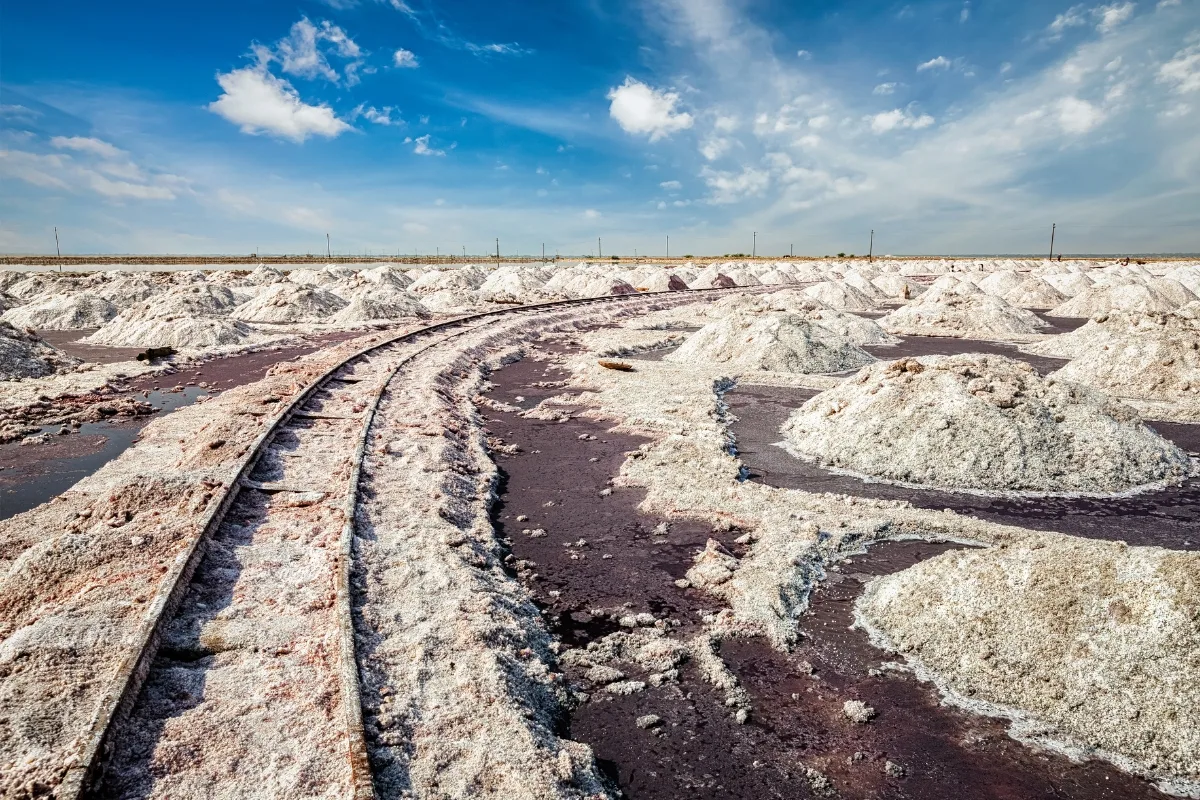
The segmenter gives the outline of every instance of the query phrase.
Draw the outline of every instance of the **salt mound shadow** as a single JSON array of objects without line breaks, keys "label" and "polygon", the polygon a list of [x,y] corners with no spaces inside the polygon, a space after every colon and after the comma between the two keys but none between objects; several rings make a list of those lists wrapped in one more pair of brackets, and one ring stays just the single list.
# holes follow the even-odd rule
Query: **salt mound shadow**
[{"label": "salt mound shadow", "polygon": [[893,361],[868,367],[846,382],[809,400],[792,415],[782,428],[787,446],[796,456],[827,466],[887,480],[928,487],[999,492],[1113,494],[1186,478],[1193,470],[1186,453],[1145,426],[1133,410],[1097,392],[1075,384],[1041,378],[1030,365],[1000,356],[968,354]]},{"label": "salt mound shadow", "polygon": [[756,314],[743,312],[736,312],[720,320],[708,324],[692,335],[679,349],[667,356],[664,360],[682,364],[728,365],[740,369],[804,374],[840,372],[857,368],[875,361],[874,357],[857,346],[797,314],[781,313]]}]

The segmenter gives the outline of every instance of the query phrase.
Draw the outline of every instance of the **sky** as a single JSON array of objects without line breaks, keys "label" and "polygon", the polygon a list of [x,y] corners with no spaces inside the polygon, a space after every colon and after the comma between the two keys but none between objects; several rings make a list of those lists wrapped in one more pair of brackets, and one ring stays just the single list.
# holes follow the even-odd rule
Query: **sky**
[{"label": "sky", "polygon": [[1200,252],[1200,0],[1147,0],[1073,4],[1054,0],[564,0],[499,3],[474,0],[266,0],[62,2],[6,4],[0,34],[0,252],[53,253],[56,226],[66,253],[322,253],[371,254],[445,254],[522,253],[665,255],[705,254],[816,255],[867,251],[872,229],[876,254],[1042,253],[1055,223],[1060,253]]}]

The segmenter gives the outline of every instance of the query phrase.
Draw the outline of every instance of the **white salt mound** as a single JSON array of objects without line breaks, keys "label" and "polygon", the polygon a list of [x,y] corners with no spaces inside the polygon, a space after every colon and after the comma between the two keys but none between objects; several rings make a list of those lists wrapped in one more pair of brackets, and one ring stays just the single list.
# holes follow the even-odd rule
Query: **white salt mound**
[{"label": "white salt mound", "polygon": [[957,294],[954,288],[941,291],[932,290],[878,320],[880,327],[892,334],[903,336],[940,336],[966,338],[990,338],[997,335],[1032,334],[1047,325],[1031,311],[1011,306],[1002,299],[981,293]]},{"label": "white salt mound", "polygon": [[[984,549],[955,550],[870,582],[856,605],[856,613],[884,643],[924,666],[959,696],[1026,711],[1036,735],[1091,751],[1097,749],[1132,760],[1141,774],[1178,783],[1200,783],[1200,661],[1200,629],[1195,616],[1200,603],[1200,554],[1064,536],[1040,536],[1034,541]],[[1185,790],[1179,796],[1196,797]]]},{"label": "white salt mound", "polygon": [[252,322],[275,323],[307,323],[324,321],[347,305],[346,301],[329,292],[316,288],[289,283],[279,283],[271,285],[255,297],[233,310],[230,315],[235,318]]},{"label": "white salt mound", "polygon": [[1115,312],[1105,315],[1098,315],[1076,331],[1054,338],[1068,341],[1059,344],[1060,350],[1070,350],[1073,360],[1051,375],[1057,379],[1083,383],[1122,397],[1152,400],[1178,401],[1184,399],[1196,402],[1200,387],[1200,320],[1175,314]]},{"label": "white salt mound", "polygon": [[18,328],[4,321],[0,321],[0,380],[11,380],[23,378],[37,378],[72,369],[81,362],[66,355],[39,337]]},{"label": "white salt mound", "polygon": [[784,313],[736,313],[707,325],[690,336],[678,350],[666,356],[665,360],[682,364],[726,365],[743,370],[757,370],[790,373],[835,373],[857,368],[874,361],[874,357],[854,345],[799,315]]},{"label": "white salt mound", "polygon": [[1115,286],[1094,286],[1078,294],[1048,312],[1052,316],[1083,318],[1110,311],[1170,312],[1179,306],[1156,291],[1140,283],[1127,283]]},{"label": "white salt mound", "polygon": [[794,454],[826,466],[893,481],[940,488],[1047,493],[1116,493],[1163,481],[1179,481],[1191,473],[1188,455],[1149,429],[1131,409],[1089,388],[1041,377],[1028,364],[999,356],[969,354],[885,362],[863,369],[855,377],[803,404],[782,427],[787,443]]},{"label": "white salt mound", "polygon": [[103,297],[87,294],[79,294],[51,298],[11,309],[3,314],[2,319],[19,328],[31,327],[35,329],[64,330],[98,328],[117,315],[117,307]]},{"label": "white salt mound", "polygon": [[843,283],[832,281],[825,281],[801,290],[807,295],[820,301],[831,308],[853,311],[872,310],[877,307],[875,301],[861,290]]},{"label": "white salt mound", "polygon": [[382,288],[363,288],[349,295],[349,304],[331,317],[330,322],[337,324],[351,324],[412,319],[427,319],[431,312],[420,302],[402,290],[394,289],[389,290],[386,286]]},{"label": "white salt mound", "polygon": [[243,322],[219,317],[195,316],[174,316],[167,318],[127,319],[123,314],[83,340],[87,343],[126,347],[173,347],[179,349],[195,349],[242,344],[255,337],[255,331]]},{"label": "white salt mound", "polygon": [[1029,276],[1006,293],[1002,295],[1003,299],[1011,305],[1020,308],[1045,310],[1053,308],[1066,301],[1068,297],[1056,289],[1046,281],[1034,276]]},{"label": "white salt mound", "polygon": [[798,289],[785,289],[765,294],[736,294],[725,297],[707,307],[702,313],[707,319],[718,319],[732,313],[758,314],[780,312],[799,315],[833,334],[859,346],[866,345],[893,344],[900,341],[885,331],[873,320],[828,308],[818,300],[810,297]]}]

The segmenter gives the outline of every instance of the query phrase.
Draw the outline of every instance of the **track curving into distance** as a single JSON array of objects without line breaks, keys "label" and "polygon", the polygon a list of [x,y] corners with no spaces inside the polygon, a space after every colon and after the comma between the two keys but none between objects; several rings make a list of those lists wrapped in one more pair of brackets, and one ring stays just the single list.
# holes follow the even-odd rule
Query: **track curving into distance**
[{"label": "track curving into distance", "polygon": [[[421,353],[508,316],[532,315],[563,308],[695,294],[746,291],[748,286],[588,298],[515,307],[466,316],[399,333],[362,349],[334,366],[294,397],[267,427],[247,453],[236,478],[198,528],[200,532],[172,565],[140,626],[134,645],[120,663],[59,790],[62,798],[141,795],[150,777],[138,774],[138,765],[160,730],[130,723],[138,705],[197,701],[177,688],[155,694],[170,660],[195,661],[236,647],[240,639],[261,634],[263,619],[247,619],[230,631],[225,644],[199,632],[211,614],[212,599],[231,604],[242,568],[277,569],[284,574],[292,561],[302,562],[288,600],[305,599],[328,628],[313,630],[302,624],[288,631],[301,642],[299,654],[280,649],[270,655],[296,655],[299,667],[278,682],[295,696],[307,687],[292,685],[297,674],[317,693],[303,699],[325,714],[314,714],[312,730],[278,732],[284,745],[328,747],[343,774],[314,776],[314,780],[332,780],[346,787],[345,796],[366,800],[375,796],[363,733],[349,583],[361,463],[376,410],[390,383]],[[334,543],[318,538],[294,544],[295,535],[276,537],[261,554],[240,552],[234,560],[216,539],[243,536],[246,528],[304,529],[340,530]],[[222,731],[220,715],[195,728],[193,746],[182,754],[200,756]],[[282,605],[269,595],[246,605],[262,607],[262,615],[277,615]],[[326,447],[329,437],[357,443],[351,450]],[[266,699],[261,708],[237,709],[236,714],[270,713]],[[254,550],[260,546],[249,537],[233,543]],[[201,686],[198,695],[206,700],[218,687]],[[257,589],[267,595],[282,589],[268,584]],[[327,608],[315,597],[328,587]]]}]

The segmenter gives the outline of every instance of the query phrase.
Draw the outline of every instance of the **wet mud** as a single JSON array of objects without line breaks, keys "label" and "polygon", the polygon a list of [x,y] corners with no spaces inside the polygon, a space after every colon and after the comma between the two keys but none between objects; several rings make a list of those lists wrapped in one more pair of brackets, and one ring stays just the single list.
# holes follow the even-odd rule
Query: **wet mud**
[{"label": "wet mud", "polygon": [[[627,798],[934,798],[1161,798],[1150,785],[1102,763],[1073,764],[1067,759],[1021,745],[1005,735],[1005,723],[941,706],[936,691],[907,674],[880,670],[888,656],[872,647],[863,633],[850,629],[853,602],[871,576],[895,572],[952,546],[908,541],[883,545],[842,564],[814,594],[810,609],[801,622],[802,640],[791,654],[778,653],[761,640],[727,640],[720,653],[751,695],[753,710],[747,723],[738,725],[725,705],[725,694],[704,681],[689,663],[681,667],[679,680],[623,697],[596,690],[575,667],[566,673],[590,697],[563,722],[563,734],[590,745],[613,785]],[[710,536],[741,556],[737,530],[715,534],[700,522],[671,522],[665,536],[654,533],[663,520],[638,512],[641,490],[609,487],[627,452],[643,440],[611,434],[605,425],[586,420],[542,421],[484,408],[487,429],[501,476],[492,517],[499,535],[510,544],[514,563],[533,562],[520,572],[552,630],[566,646],[577,647],[619,629],[606,611],[617,608],[679,622],[670,635],[684,641],[700,630],[699,617],[721,604],[699,590],[674,586]],[[543,362],[527,358],[494,373],[491,398],[527,409],[560,392],[564,373]],[[850,722],[841,708],[850,699],[863,700],[878,713],[867,725]],[[649,730],[638,727],[635,720],[652,713],[663,721]],[[647,678],[621,664],[629,679]]]},{"label": "wet mud", "polygon": [[[742,385],[725,396],[735,420],[732,429],[739,455],[749,471],[749,479],[772,486],[890,500],[905,500],[920,508],[945,509],[999,523],[1099,539],[1120,540],[1136,545],[1152,545],[1181,550],[1200,550],[1200,479],[1193,478],[1178,486],[1144,494],[1115,498],[1031,498],[989,497],[955,492],[915,489],[838,474],[792,456],[777,444],[784,438],[779,430],[793,410],[817,394],[810,390]],[[1147,423],[1188,452],[1200,452],[1200,425]]]}]

